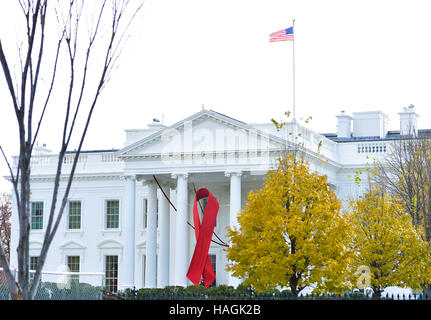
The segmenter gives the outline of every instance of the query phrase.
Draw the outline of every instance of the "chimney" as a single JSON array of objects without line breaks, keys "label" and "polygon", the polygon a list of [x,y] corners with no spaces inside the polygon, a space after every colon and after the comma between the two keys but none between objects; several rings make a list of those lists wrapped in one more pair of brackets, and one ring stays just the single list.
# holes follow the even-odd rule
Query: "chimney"
[{"label": "chimney", "polygon": [[337,118],[337,137],[340,138],[350,138],[351,136],[351,127],[352,117],[346,114],[344,110],[342,110],[340,114],[336,116]]},{"label": "chimney", "polygon": [[387,133],[387,126],[388,118],[386,114],[380,111],[370,111],[366,112],[353,112],[353,137],[375,137],[384,138]]},{"label": "chimney", "polygon": [[411,104],[408,107],[404,107],[402,111],[398,113],[400,116],[400,135],[412,135],[416,133],[417,128],[417,124],[419,116],[415,111],[414,106],[415,105]]}]

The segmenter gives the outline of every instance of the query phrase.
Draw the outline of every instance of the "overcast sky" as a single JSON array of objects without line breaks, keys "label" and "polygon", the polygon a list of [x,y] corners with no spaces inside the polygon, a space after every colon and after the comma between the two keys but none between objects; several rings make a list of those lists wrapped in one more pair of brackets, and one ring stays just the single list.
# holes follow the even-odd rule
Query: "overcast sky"
[{"label": "overcast sky", "polygon": [[[298,118],[312,116],[311,128],[319,132],[336,132],[336,115],[342,110],[349,112],[382,110],[390,117],[389,130],[399,130],[399,118],[397,113],[410,104],[414,104],[420,116],[419,128],[429,128],[431,112],[431,24],[429,0],[363,0],[359,1],[331,0],[147,0],[144,6],[142,19],[135,24],[133,36],[124,51],[118,68],[99,101],[84,149],[100,149],[121,148],[124,141],[124,129],[145,127],[154,118],[164,119],[166,125],[172,124],[201,110],[201,105],[248,123],[269,122],[271,118],[282,119],[284,112],[292,109],[292,41],[269,43],[269,34],[292,25],[295,18],[296,106]],[[10,156],[18,153],[16,126],[2,74],[0,84],[0,142]],[[0,13],[0,36],[3,42],[16,41],[13,29],[20,20],[9,8],[15,1],[8,1]],[[48,117],[38,142],[47,144],[55,153],[60,137],[55,134],[57,120]],[[6,166],[1,161],[0,176],[7,175]],[[8,189],[8,185],[0,181],[0,190]]]}]

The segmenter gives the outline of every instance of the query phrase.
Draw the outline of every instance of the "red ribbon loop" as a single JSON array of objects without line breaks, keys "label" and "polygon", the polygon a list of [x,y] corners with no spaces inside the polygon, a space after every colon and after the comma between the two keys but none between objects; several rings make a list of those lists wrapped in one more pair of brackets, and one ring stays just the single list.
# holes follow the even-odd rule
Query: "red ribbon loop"
[{"label": "red ribbon loop", "polygon": [[[209,287],[216,277],[208,253],[217,215],[219,208],[219,204],[215,197],[206,188],[202,188],[196,191],[193,209],[193,213],[196,241],[197,241],[187,275],[191,282],[196,285],[200,283],[201,278],[203,278],[204,284],[205,287]],[[202,225],[200,221],[197,205],[197,203],[200,199],[208,197],[207,204],[203,214]]]}]

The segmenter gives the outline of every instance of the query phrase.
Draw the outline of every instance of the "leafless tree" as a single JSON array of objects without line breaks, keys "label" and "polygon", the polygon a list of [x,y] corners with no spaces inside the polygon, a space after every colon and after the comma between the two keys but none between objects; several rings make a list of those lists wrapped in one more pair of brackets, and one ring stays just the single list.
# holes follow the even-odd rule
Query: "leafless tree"
[{"label": "leafless tree", "polygon": [[[3,247],[0,247],[0,263],[4,266],[8,285],[13,299],[34,299],[41,277],[41,272],[51,244],[60,223],[68,198],[80,152],[99,96],[111,76],[125,42],[130,34],[130,25],[141,10],[143,2],[123,0],[82,1],[18,0],[22,14],[23,29],[22,38],[19,42],[18,55],[7,53],[4,41],[0,40],[0,61],[18,126],[19,134],[19,152],[16,169],[9,162],[4,150],[0,145],[0,150],[9,168],[19,221],[19,231],[17,253],[18,264],[17,281],[9,267]],[[32,283],[29,279],[30,192],[31,159],[33,150],[47,110],[50,110],[53,93],[61,97],[65,97],[63,119],[59,121],[56,132],[61,139],[56,172],[53,185],[51,206],[48,211],[48,220],[38,263]],[[67,180],[64,194],[59,194],[60,181],[62,174],[63,160],[73,138],[78,141],[74,159]],[[16,65],[10,62],[17,56],[19,57]],[[61,107],[56,100],[55,110]]]},{"label": "leafless tree", "polygon": [[[408,135],[399,140],[392,142],[390,148],[388,155],[384,161],[377,163],[376,168],[376,173],[373,180],[382,190],[394,196],[402,205],[404,209],[411,217],[414,225],[422,230],[424,239],[431,244],[431,135],[421,132]],[[426,291],[427,295],[431,294],[431,288],[428,284],[424,284],[422,288]]]},{"label": "leafless tree", "polygon": [[428,242],[431,241],[431,141],[431,136],[416,136],[394,141],[391,145],[389,154],[385,161],[378,163],[375,179],[376,183],[380,186],[387,192],[395,196],[404,207],[405,211],[409,213],[415,225],[423,227],[425,238]]}]

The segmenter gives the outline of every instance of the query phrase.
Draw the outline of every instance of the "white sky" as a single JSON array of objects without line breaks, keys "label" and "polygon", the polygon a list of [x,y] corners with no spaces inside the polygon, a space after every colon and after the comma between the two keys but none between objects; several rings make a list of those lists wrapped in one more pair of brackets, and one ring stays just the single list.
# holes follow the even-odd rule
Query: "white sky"
[{"label": "white sky", "polygon": [[[271,118],[282,119],[284,112],[292,108],[292,42],[268,43],[270,33],[290,26],[295,18],[296,106],[298,118],[312,116],[311,128],[319,132],[336,132],[336,115],[342,110],[349,112],[383,110],[390,117],[389,130],[399,130],[398,111],[412,103],[420,115],[419,128],[431,128],[431,68],[430,13],[431,4],[429,0],[364,0],[358,1],[332,0],[149,0],[144,4],[143,19],[135,25],[134,35],[122,55],[119,67],[99,100],[84,149],[100,149],[121,148],[125,137],[124,129],[145,127],[154,118],[164,119],[166,125],[174,123],[201,110],[201,105],[248,123],[269,122]],[[0,83],[0,143],[10,156],[18,153],[16,122],[2,73]],[[7,1],[0,13],[0,36],[3,42],[16,42],[11,31],[20,19],[8,8],[16,3]],[[48,117],[39,139],[40,143],[45,143],[55,151],[60,137],[55,134],[58,120]],[[0,161],[0,177],[8,174],[5,164]],[[10,188],[5,182],[0,181],[0,191]]]}]

